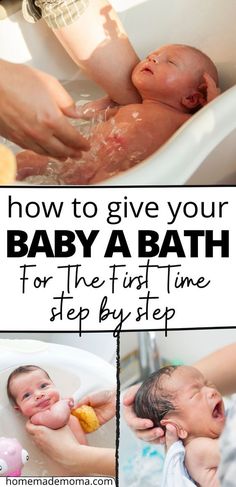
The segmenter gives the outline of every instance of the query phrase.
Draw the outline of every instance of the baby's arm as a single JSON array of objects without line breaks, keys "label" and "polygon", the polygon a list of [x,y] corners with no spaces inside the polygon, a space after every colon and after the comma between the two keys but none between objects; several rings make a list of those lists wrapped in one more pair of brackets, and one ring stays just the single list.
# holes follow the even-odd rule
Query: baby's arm
[{"label": "baby's arm", "polygon": [[71,408],[73,405],[73,400],[71,403],[71,399],[62,399],[52,405],[50,409],[34,414],[30,419],[33,424],[38,425],[42,425],[48,427],[52,429],[57,429],[61,428],[67,424],[69,420],[70,416]]},{"label": "baby's arm", "polygon": [[68,425],[79,443],[83,445],[88,445],[86,435],[83,430],[78,419],[75,416],[71,415],[70,416],[68,424]]},{"label": "baby's arm", "polygon": [[188,471],[193,480],[201,487],[220,487],[219,478],[218,480],[217,471],[220,460],[220,456],[219,443],[218,439],[202,438],[196,438],[189,443],[185,448],[186,452],[185,455],[185,464]]},{"label": "baby's arm", "polygon": [[154,151],[157,147],[156,137],[154,135],[153,126],[148,121],[148,110],[143,110],[142,105],[138,105],[138,110],[135,104],[130,106],[122,107],[118,110],[117,114],[105,122],[98,125],[94,132],[90,141],[94,157],[92,161],[91,154],[84,156],[89,157],[93,167],[94,173],[93,177],[91,177],[90,182],[94,183],[127,169],[133,166],[144,159]]}]

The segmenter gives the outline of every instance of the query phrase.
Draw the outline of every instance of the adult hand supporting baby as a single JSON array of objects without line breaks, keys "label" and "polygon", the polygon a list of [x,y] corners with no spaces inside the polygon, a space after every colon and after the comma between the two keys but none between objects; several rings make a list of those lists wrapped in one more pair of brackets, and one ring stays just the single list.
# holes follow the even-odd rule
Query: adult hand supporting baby
[{"label": "adult hand supporting baby", "polygon": [[40,449],[47,455],[63,467],[69,475],[84,476],[93,474],[115,476],[115,449],[93,447],[81,445],[79,444],[68,426],[62,428],[57,430],[53,430],[43,426],[35,426],[29,420],[26,425],[27,432],[32,435],[35,442]]},{"label": "adult hand supporting baby", "polygon": [[88,150],[89,144],[68,121],[66,117],[77,117],[76,109],[72,99],[56,79],[42,72],[27,66],[0,61],[0,135],[10,140],[24,148],[30,149],[40,154],[53,156],[58,158],[77,157],[81,156],[81,150]]},{"label": "adult hand supporting baby", "polygon": [[[196,363],[194,365],[207,379],[215,384],[221,393],[225,395],[235,393],[236,389],[236,375],[234,372],[236,364],[236,343],[231,344],[226,346],[201,359]],[[153,428],[153,424],[151,420],[138,418],[134,412],[133,407],[135,395],[140,385],[136,385],[130,388],[129,388],[124,397],[124,416],[128,425],[134,432],[138,438],[144,441],[152,443],[165,443],[164,431],[160,428]]]},{"label": "adult hand supporting baby", "polygon": [[106,390],[104,391],[100,391],[89,395],[85,397],[78,403],[77,407],[84,405],[91,406],[94,410],[101,426],[111,419],[115,416],[116,408],[116,390]]},{"label": "adult hand supporting baby", "polygon": [[165,441],[167,452],[171,446],[176,442],[179,440],[179,439],[176,427],[172,424],[168,423],[166,426]]},{"label": "adult hand supporting baby", "polygon": [[138,438],[144,441],[155,444],[165,444],[165,434],[163,429],[158,427],[153,427],[153,422],[149,419],[138,418],[133,409],[133,407],[135,396],[141,384],[139,384],[129,388],[126,393],[123,400],[124,410],[124,416],[126,421],[128,425],[134,432]]}]

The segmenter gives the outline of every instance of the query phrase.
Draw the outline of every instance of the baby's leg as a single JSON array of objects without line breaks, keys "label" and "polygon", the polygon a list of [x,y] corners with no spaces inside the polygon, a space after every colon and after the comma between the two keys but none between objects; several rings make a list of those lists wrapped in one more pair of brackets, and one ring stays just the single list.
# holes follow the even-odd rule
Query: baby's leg
[{"label": "baby's leg", "polygon": [[71,415],[69,420],[68,425],[79,443],[83,445],[87,445],[88,444],[87,440],[86,435],[83,430],[78,419],[75,416]]},{"label": "baby's leg", "polygon": [[31,176],[41,175],[45,173],[48,163],[48,157],[40,155],[28,150],[24,150],[26,151],[19,152],[16,157],[17,163],[17,180],[24,180],[26,177]]}]

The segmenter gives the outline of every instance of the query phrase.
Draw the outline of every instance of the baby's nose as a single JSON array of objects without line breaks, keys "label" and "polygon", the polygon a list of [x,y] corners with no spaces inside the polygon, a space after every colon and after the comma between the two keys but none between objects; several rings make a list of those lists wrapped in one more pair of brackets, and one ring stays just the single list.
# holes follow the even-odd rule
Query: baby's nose
[{"label": "baby's nose", "polygon": [[42,390],[37,390],[36,392],[35,390],[35,395],[36,399],[40,398],[44,396],[44,391]]},{"label": "baby's nose", "polygon": [[214,397],[218,394],[216,390],[216,389],[209,387],[207,387],[207,394],[209,398],[210,396],[210,398]]},{"label": "baby's nose", "polygon": [[159,64],[160,62],[159,57],[157,55],[153,54],[152,54],[148,56],[148,60],[156,64]]}]

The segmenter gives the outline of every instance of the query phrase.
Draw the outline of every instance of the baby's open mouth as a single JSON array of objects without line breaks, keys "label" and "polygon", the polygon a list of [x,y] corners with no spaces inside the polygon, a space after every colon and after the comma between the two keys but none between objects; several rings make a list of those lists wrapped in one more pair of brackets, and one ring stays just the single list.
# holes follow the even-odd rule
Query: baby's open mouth
[{"label": "baby's open mouth", "polygon": [[37,407],[44,408],[49,406],[50,404],[50,399],[44,399],[38,403]]},{"label": "baby's open mouth", "polygon": [[212,412],[212,417],[215,419],[219,420],[223,420],[225,417],[225,413],[223,400],[219,400],[216,404]]},{"label": "baby's open mouth", "polygon": [[153,74],[153,72],[150,68],[146,67],[142,69],[142,72],[147,72]]}]

